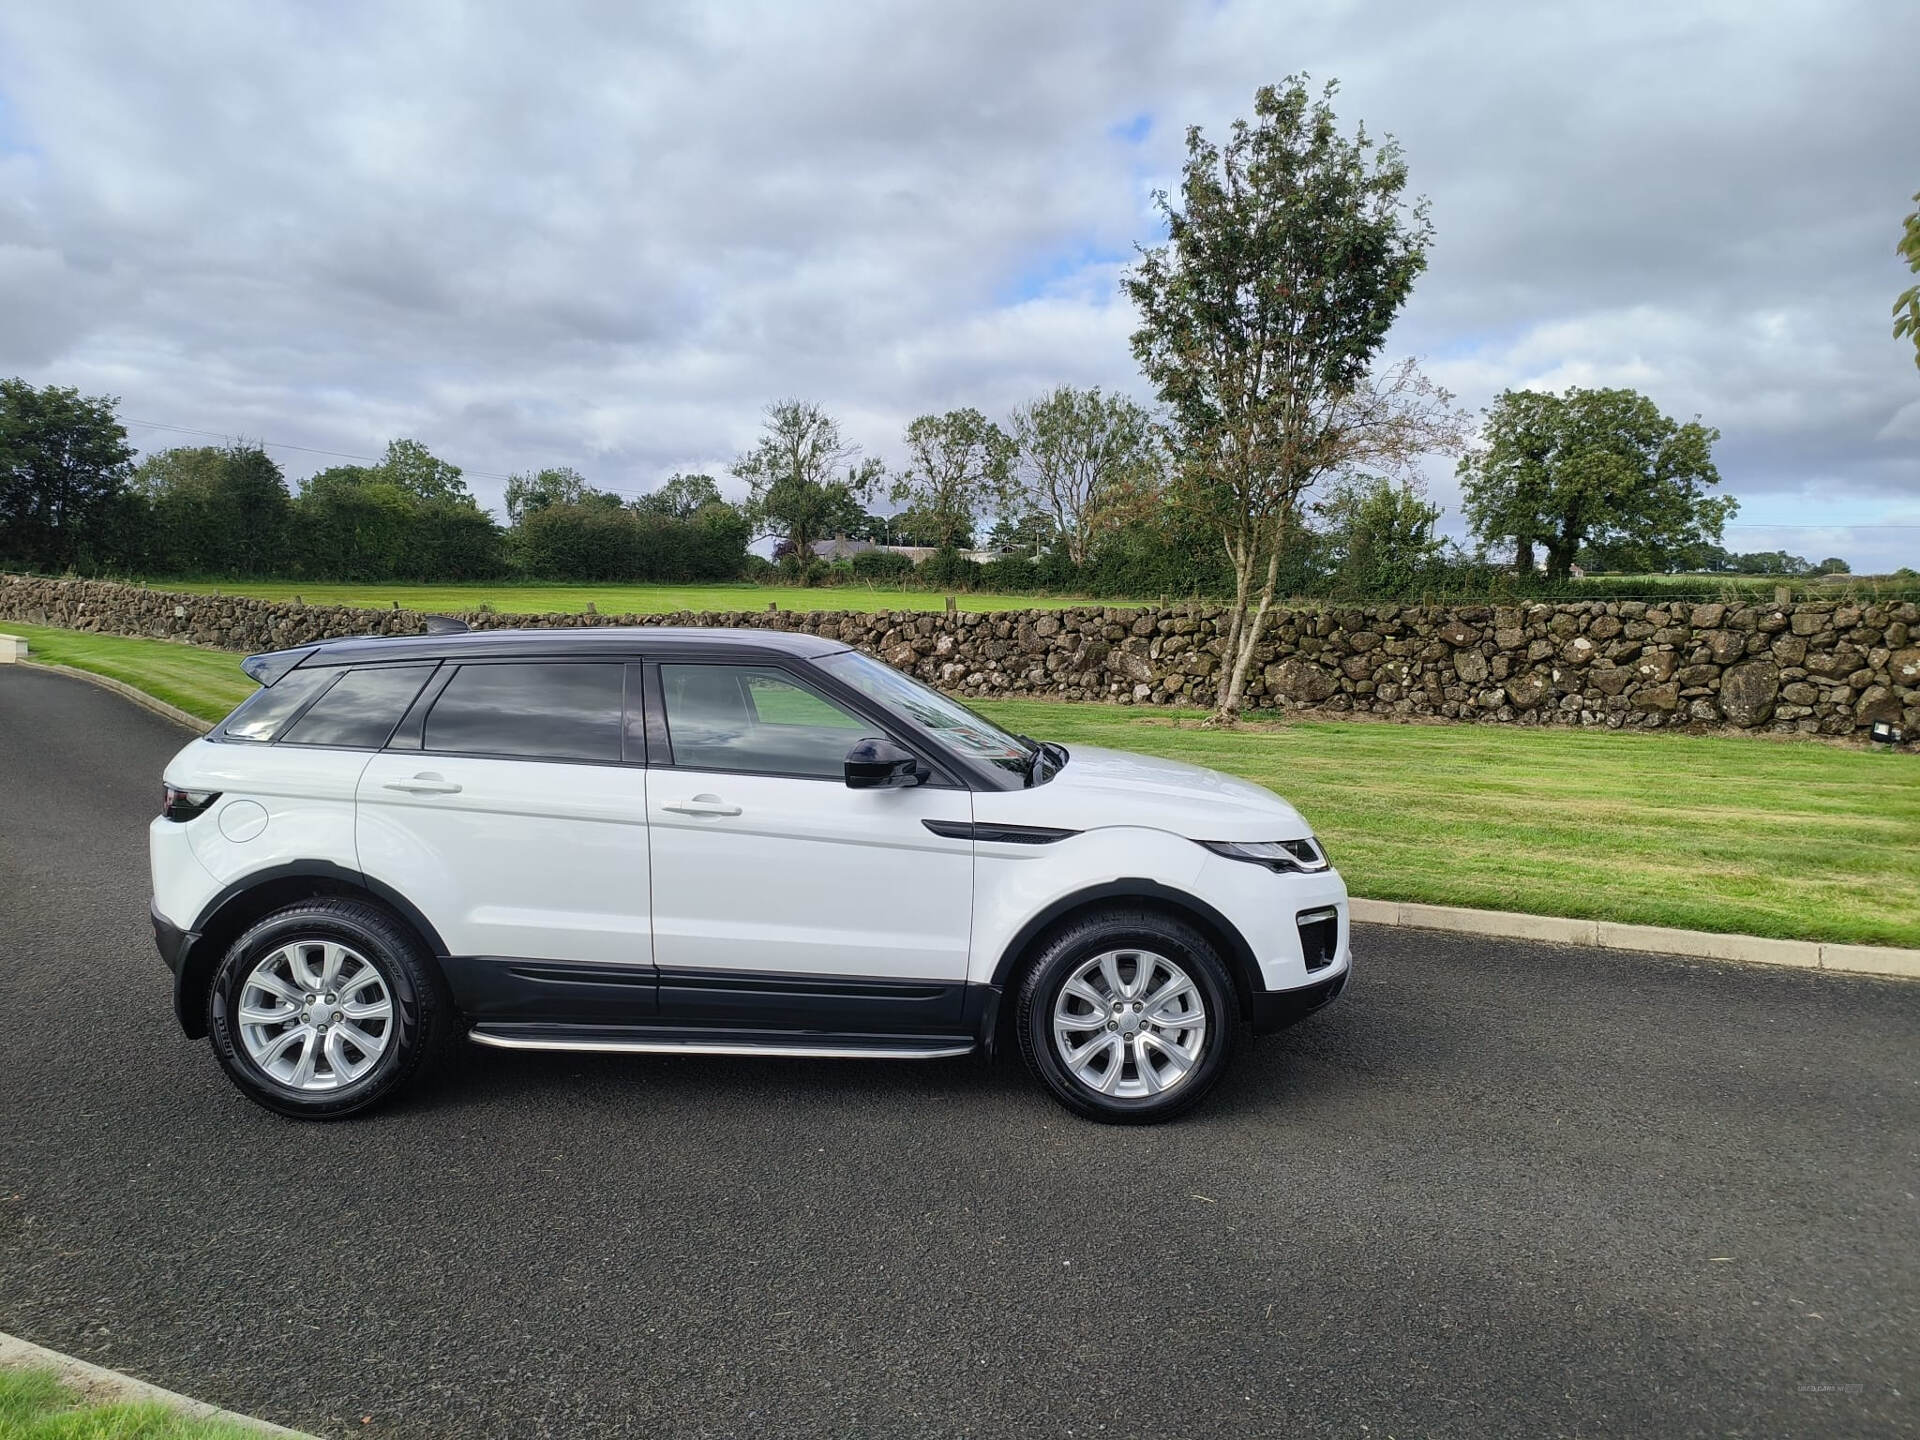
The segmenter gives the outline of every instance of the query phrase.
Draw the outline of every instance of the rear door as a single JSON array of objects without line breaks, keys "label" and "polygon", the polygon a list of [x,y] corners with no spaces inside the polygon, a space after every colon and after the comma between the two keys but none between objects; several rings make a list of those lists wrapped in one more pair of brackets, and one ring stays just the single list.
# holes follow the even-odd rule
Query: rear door
[{"label": "rear door", "polygon": [[628,665],[618,660],[512,659],[449,664],[360,779],[356,826],[362,869],[406,895],[435,926],[454,958],[448,969],[468,1013],[535,1019],[611,1020],[653,1009],[653,978],[644,744],[638,724],[640,672],[633,670],[634,755],[627,757]]},{"label": "rear door", "polygon": [[655,940],[663,1014],[834,1029],[909,1030],[953,1023],[963,998],[970,933],[973,859],[970,842],[934,834],[924,821],[970,822],[971,795],[950,780],[884,791],[847,788],[843,758],[858,739],[888,733],[875,719],[792,670],[769,663],[661,662],[651,676],[661,718],[649,781]]}]

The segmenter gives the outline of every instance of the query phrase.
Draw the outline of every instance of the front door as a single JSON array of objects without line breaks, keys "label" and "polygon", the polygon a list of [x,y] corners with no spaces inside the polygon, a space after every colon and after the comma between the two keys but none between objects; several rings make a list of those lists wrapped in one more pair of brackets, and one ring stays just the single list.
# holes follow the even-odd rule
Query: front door
[{"label": "front door", "polygon": [[787,1027],[903,1033],[957,1024],[967,975],[973,866],[971,842],[934,835],[923,820],[971,821],[971,796],[945,783],[876,790],[848,789],[843,758],[855,742],[884,731],[789,670],[769,664],[667,663],[657,669],[671,763],[649,769],[654,947],[663,1015]]}]

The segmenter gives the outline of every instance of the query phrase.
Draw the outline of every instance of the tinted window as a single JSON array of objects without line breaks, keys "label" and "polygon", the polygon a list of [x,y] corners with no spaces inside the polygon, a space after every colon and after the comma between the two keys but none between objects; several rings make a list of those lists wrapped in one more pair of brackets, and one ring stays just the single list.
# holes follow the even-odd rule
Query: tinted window
[{"label": "tinted window", "polygon": [[433,705],[425,726],[425,750],[616,762],[621,759],[621,730],[625,666],[619,663],[552,663],[465,665],[455,673]]},{"label": "tinted window", "polygon": [[433,669],[432,664],[361,669],[346,674],[302,715],[280,738],[280,743],[376,749],[383,745]]},{"label": "tinted window", "polygon": [[232,739],[260,742],[270,741],[287,719],[340,673],[337,667],[320,669],[294,669],[272,686],[261,690],[241,705],[222,727],[222,735]]},{"label": "tinted window", "polygon": [[695,768],[843,779],[845,755],[854,743],[879,728],[770,668],[748,666],[662,664],[661,679],[674,764]]},{"label": "tinted window", "polygon": [[831,654],[814,662],[886,707],[904,713],[962,753],[1025,775],[1033,748],[963,705],[858,651]]}]

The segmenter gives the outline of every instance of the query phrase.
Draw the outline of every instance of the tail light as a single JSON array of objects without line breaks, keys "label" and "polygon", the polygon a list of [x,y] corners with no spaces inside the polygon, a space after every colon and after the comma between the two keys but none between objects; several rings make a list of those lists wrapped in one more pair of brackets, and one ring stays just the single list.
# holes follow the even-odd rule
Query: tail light
[{"label": "tail light", "polygon": [[165,784],[162,815],[171,821],[182,822],[190,820],[201,814],[220,798],[220,792],[190,790]]}]

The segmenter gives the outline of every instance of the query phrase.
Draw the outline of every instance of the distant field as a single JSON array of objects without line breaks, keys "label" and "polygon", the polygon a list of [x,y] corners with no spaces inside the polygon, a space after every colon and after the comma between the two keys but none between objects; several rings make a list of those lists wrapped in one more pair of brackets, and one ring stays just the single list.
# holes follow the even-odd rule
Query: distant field
[{"label": "distant field", "polygon": [[[1749,737],[1696,737],[1507,727],[1284,721],[1258,715],[1232,732],[1200,729],[1200,712],[1025,701],[984,704],[982,710],[1015,730],[1056,741],[1158,754],[1246,776],[1292,799],[1322,835],[1354,892],[1363,896],[1815,940],[1920,946],[1920,755]],[[0,629],[27,636],[33,658],[107,673],[206,719],[217,719],[252,690],[235,654],[168,643],[7,624]]]},{"label": "distant field", "polygon": [[1920,947],[1920,756],[1760,738],[1477,726],[1291,722],[1212,731],[1199,728],[1200,712],[1004,701],[979,707],[993,719],[1035,737],[1157,754],[1245,776],[1289,798],[1317,828],[1354,893],[1371,897],[1792,938]]},{"label": "distant field", "polygon": [[[943,593],[848,586],[829,588],[776,587],[740,584],[707,586],[585,585],[537,586],[493,583],[438,585],[273,582],[155,582],[155,587],[202,593],[220,592],[282,601],[298,595],[308,602],[385,609],[397,602],[404,609],[437,612],[469,611],[488,603],[501,613],[582,613],[590,603],[602,614],[761,611],[776,603],[785,611],[940,611],[946,606]],[[961,609],[984,612],[1032,608],[1061,608],[1097,604],[1139,604],[1135,601],[1100,601],[1079,597],[978,594],[958,594],[956,600]]]}]

